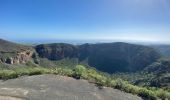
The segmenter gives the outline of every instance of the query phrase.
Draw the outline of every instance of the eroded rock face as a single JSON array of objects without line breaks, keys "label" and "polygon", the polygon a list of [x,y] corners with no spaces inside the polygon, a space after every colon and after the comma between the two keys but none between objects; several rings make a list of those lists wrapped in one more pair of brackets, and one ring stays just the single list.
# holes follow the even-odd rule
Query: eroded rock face
[{"label": "eroded rock face", "polygon": [[77,46],[71,45],[72,44],[60,43],[54,43],[52,44],[44,44],[36,46],[36,51],[40,57],[45,58],[47,58],[51,60],[60,60],[64,58],[77,58],[78,56],[78,50]]},{"label": "eroded rock face", "polygon": [[19,52],[16,54],[16,56],[6,58],[6,59],[1,58],[0,61],[0,63],[15,64],[24,63],[31,59],[33,54],[33,51],[27,50]]},{"label": "eroded rock face", "polygon": [[0,58],[0,63],[2,63],[2,60]]}]

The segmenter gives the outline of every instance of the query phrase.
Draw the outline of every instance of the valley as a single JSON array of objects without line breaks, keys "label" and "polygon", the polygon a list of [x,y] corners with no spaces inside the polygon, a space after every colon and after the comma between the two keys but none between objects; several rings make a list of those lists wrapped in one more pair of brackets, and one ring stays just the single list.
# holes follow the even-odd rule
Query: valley
[{"label": "valley", "polygon": [[[103,86],[110,87],[140,96],[140,97],[145,98],[153,99],[158,98],[165,99],[165,98],[169,99],[170,93],[169,95],[170,89],[170,59],[161,52],[162,49],[155,48],[151,46],[146,46],[134,44],[125,43],[121,42],[108,43],[88,44],[90,43],[79,45],[75,45],[63,43],[39,44],[41,45],[32,46],[22,45],[14,43],[0,39],[0,67],[1,69],[0,74],[0,78],[4,80],[14,78],[21,76],[26,75],[33,77],[35,77],[31,75],[50,74],[54,74],[71,77],[78,79],[84,79],[103,87]],[[84,67],[79,69],[77,69],[78,64]],[[115,80],[115,84],[111,83],[110,84],[111,80]],[[120,83],[119,80],[123,80]],[[166,92],[160,92],[164,90]],[[122,98],[117,100],[123,100]],[[111,100],[110,98],[106,100]]]}]

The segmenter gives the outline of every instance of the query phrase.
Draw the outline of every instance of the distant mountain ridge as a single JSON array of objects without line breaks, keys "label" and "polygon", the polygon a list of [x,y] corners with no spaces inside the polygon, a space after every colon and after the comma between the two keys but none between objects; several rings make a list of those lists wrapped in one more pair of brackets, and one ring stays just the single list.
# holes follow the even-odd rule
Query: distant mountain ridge
[{"label": "distant mountain ridge", "polygon": [[164,56],[169,57],[170,57],[170,45],[152,45],[150,46],[154,48],[163,54]]},{"label": "distant mountain ridge", "polygon": [[161,57],[161,55],[156,51],[152,48],[140,45],[131,44],[119,42],[115,43],[108,43],[92,44],[74,45],[62,43],[49,44],[45,44],[39,45],[35,47],[37,52],[40,57],[47,58],[50,60],[59,60],[65,58],[76,58],[80,61],[78,62],[84,61],[90,66],[94,67],[99,70],[102,71],[106,72],[111,73],[118,71],[138,71],[144,69],[144,67],[145,67],[152,63]]},{"label": "distant mountain ridge", "polygon": [[[128,72],[139,71],[143,69],[147,66],[151,64],[161,57],[161,54],[154,49],[150,47],[139,45],[120,42],[111,43],[107,43],[89,44],[88,43],[80,45],[75,45],[63,43],[59,43],[43,44],[32,47],[9,42],[5,40],[0,39],[0,52],[1,50],[0,56],[1,62],[12,64],[26,62],[28,61],[36,58],[37,62],[36,63],[38,64],[39,59],[44,58],[48,59],[50,61],[56,61],[64,59],[70,59],[74,58],[78,60],[77,64],[82,62],[101,71],[110,73],[117,72]],[[6,52],[5,54],[3,53]]]}]

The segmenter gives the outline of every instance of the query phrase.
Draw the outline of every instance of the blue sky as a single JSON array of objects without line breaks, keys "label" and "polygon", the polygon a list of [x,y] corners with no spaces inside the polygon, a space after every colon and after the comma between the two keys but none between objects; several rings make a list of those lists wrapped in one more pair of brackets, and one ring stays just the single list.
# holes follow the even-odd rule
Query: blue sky
[{"label": "blue sky", "polygon": [[116,40],[143,41],[151,41],[170,42],[170,1],[168,0],[0,0],[0,38],[12,40],[27,39],[76,39],[85,40],[89,39],[94,40]]}]

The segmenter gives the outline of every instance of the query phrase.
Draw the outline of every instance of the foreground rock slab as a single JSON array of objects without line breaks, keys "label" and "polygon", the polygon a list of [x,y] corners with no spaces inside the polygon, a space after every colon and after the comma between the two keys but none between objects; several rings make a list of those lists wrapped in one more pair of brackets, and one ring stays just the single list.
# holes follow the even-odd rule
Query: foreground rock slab
[{"label": "foreground rock slab", "polygon": [[122,91],[110,88],[107,88],[105,87],[101,89],[97,87],[93,84],[86,82],[88,81],[82,80],[78,80],[71,78],[63,76],[53,75],[37,75],[35,76],[25,76],[15,79],[5,80],[7,81],[0,80],[0,100],[141,100],[141,98],[137,96],[132,95],[127,93],[122,92]]}]

